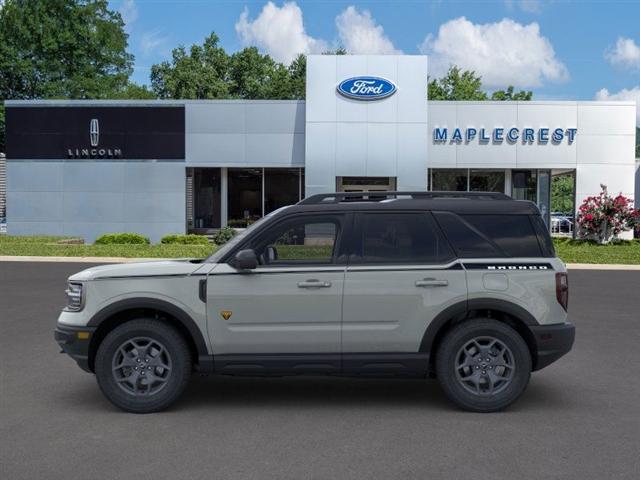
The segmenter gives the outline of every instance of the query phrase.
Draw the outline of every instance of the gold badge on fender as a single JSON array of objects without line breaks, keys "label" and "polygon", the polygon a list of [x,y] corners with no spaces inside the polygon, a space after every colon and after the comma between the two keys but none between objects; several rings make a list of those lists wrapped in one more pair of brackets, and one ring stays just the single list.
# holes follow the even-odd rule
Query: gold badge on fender
[{"label": "gold badge on fender", "polygon": [[232,315],[232,311],[221,311],[220,314],[224,320],[229,320],[229,319]]}]

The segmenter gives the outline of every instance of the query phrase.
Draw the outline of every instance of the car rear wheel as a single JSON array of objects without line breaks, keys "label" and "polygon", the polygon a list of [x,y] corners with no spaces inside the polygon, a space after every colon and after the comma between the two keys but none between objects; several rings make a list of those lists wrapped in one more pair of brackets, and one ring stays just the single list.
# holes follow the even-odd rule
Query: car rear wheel
[{"label": "car rear wheel", "polygon": [[96,354],[95,365],[96,378],[103,393],[113,404],[126,411],[137,413],[150,413],[165,409],[177,399],[184,389],[190,377],[192,366],[191,358],[188,346],[182,335],[174,328],[160,321],[151,319],[136,319],[118,326],[107,335],[101,343]]},{"label": "car rear wheel", "polygon": [[449,399],[463,409],[478,412],[491,412],[501,410],[512,404],[524,391],[528,385],[531,369],[531,357],[528,347],[520,335],[511,327],[501,322],[491,319],[471,319],[453,327],[445,336],[437,351],[436,362],[436,372],[438,380]]}]

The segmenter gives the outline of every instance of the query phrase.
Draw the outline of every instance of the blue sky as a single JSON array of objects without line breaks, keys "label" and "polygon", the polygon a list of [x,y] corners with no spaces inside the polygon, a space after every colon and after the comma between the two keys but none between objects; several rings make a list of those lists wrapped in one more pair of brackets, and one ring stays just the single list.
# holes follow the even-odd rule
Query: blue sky
[{"label": "blue sky", "polygon": [[130,36],[129,49],[136,57],[134,81],[148,84],[150,65],[170,58],[171,49],[178,45],[201,43],[206,35],[215,30],[228,53],[252,44],[286,64],[298,52],[315,53],[341,44],[353,53],[385,53],[430,54],[430,73],[438,75],[452,63],[481,72],[489,90],[513,84],[518,88],[533,89],[535,99],[640,99],[640,0],[612,1],[540,1],[534,0],[424,1],[413,0],[327,1],[283,1],[113,0],[110,5],[123,13]]}]

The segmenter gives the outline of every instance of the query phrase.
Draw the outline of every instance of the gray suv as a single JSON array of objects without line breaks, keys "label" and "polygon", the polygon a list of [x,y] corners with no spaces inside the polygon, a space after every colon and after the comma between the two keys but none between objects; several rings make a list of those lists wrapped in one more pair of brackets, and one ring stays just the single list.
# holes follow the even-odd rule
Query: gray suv
[{"label": "gray suv", "polygon": [[548,365],[572,349],[575,327],[567,321],[568,281],[564,264],[556,257],[548,231],[535,204],[492,193],[420,192],[316,194],[292,206],[284,207],[259,220],[205,260],[181,260],[104,266],[87,269],[70,277],[67,291],[68,303],[58,320],[54,339],[86,371],[95,373],[99,387],[110,401],[125,411],[142,413],[163,410],[179,397],[193,371],[223,375],[270,376],[317,374],[355,376],[437,378],[447,396],[461,408],[481,412],[498,411],[513,403],[525,390],[532,372]]}]

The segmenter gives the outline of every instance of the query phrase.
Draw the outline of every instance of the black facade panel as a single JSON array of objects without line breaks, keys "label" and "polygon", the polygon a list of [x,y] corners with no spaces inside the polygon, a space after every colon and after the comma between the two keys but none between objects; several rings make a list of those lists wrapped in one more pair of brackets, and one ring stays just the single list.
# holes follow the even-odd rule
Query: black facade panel
[{"label": "black facade panel", "polygon": [[[8,159],[48,159],[105,158],[185,160],[185,112],[183,106],[104,106],[61,107],[57,106],[15,107],[8,106],[6,110],[6,151]],[[94,135],[92,139],[92,122]]]}]

